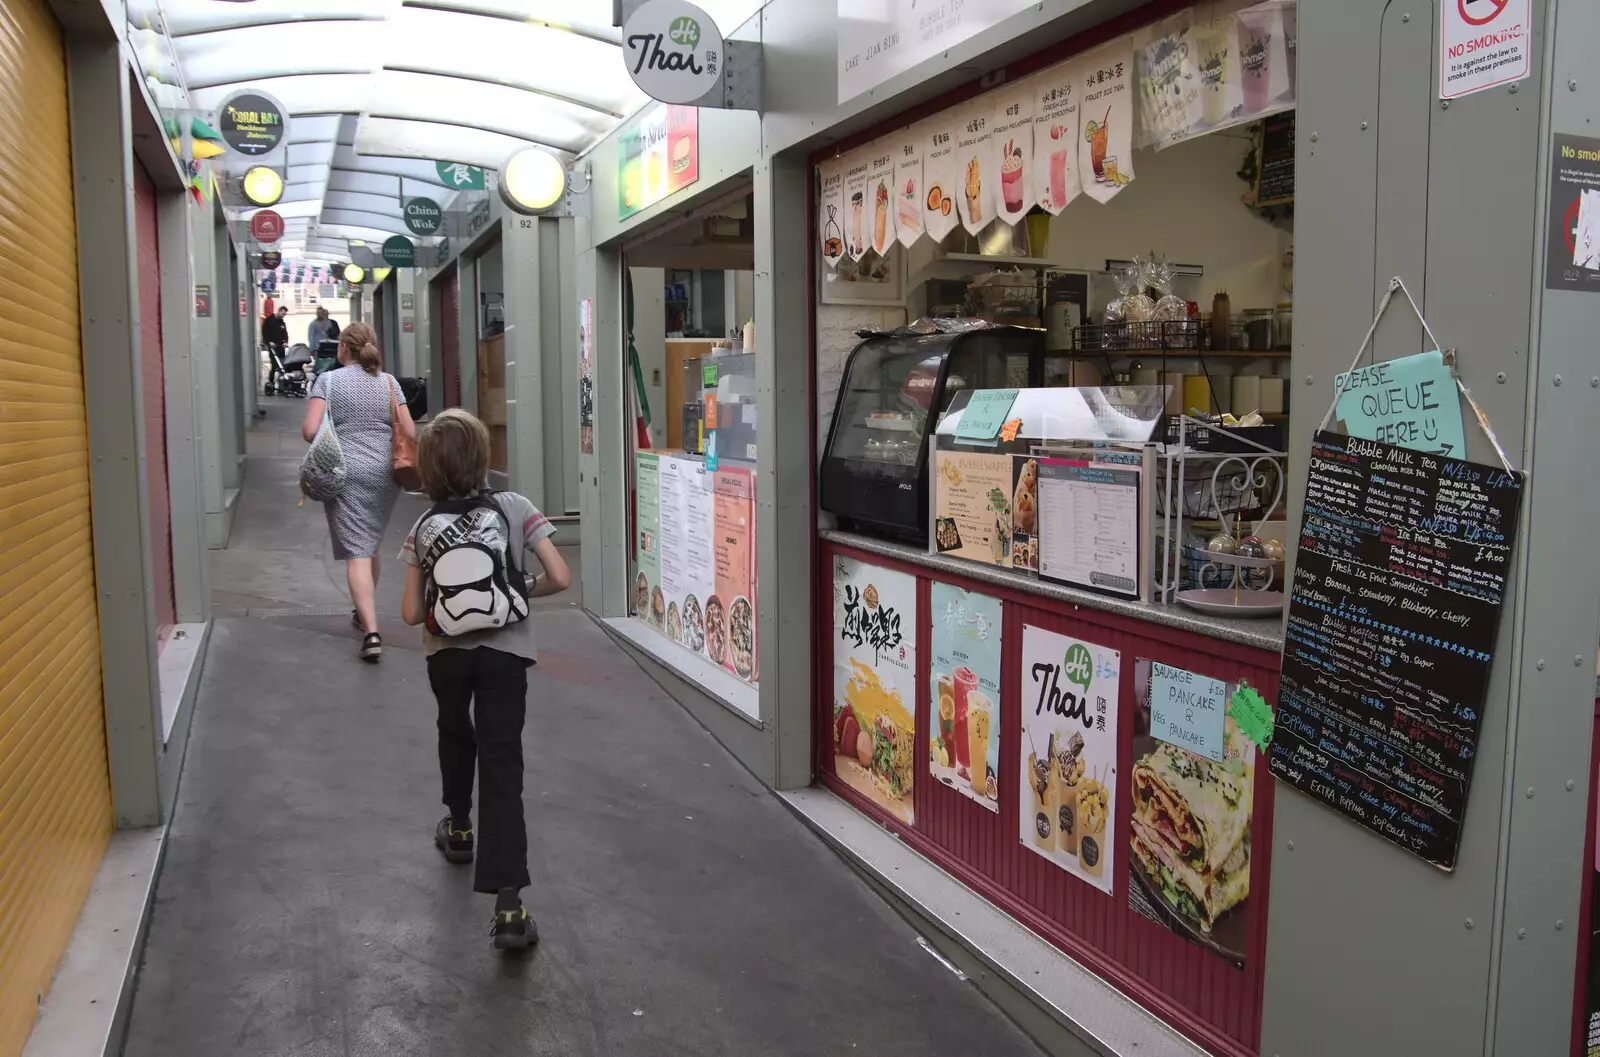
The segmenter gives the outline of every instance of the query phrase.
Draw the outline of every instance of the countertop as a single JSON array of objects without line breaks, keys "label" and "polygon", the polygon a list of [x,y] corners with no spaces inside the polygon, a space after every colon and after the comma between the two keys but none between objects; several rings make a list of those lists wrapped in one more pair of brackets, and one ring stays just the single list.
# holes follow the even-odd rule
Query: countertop
[{"label": "countertop", "polygon": [[1199,613],[1179,604],[1162,605],[1115,597],[1021,575],[976,562],[930,554],[925,549],[894,541],[835,530],[823,530],[818,534],[825,541],[963,577],[994,584],[1047,599],[1098,610],[1275,653],[1280,653],[1283,645],[1282,618],[1225,618]]}]

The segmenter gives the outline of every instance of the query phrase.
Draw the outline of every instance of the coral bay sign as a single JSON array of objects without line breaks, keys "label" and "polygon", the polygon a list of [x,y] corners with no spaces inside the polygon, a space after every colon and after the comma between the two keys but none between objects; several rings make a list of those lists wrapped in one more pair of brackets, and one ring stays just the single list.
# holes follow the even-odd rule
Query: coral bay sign
[{"label": "coral bay sign", "polygon": [[408,199],[404,205],[404,221],[408,229],[415,235],[423,236],[435,234],[442,227],[443,215],[436,201],[422,197]]},{"label": "coral bay sign", "polygon": [[697,101],[720,85],[726,57],[723,37],[713,18],[699,8],[682,0],[646,0],[626,19],[623,29],[624,60],[634,82],[651,97],[664,102],[685,104]]}]

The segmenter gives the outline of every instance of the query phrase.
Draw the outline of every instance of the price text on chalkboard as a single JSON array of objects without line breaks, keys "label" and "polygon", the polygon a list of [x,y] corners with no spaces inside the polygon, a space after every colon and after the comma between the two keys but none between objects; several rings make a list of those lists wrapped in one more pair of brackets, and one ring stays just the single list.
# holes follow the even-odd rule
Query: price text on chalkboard
[{"label": "price text on chalkboard", "polygon": [[1323,431],[1314,440],[1285,642],[1271,770],[1274,775],[1444,870],[1454,869],[1460,839],[1506,577],[1511,565],[1522,485],[1521,474]]},{"label": "price text on chalkboard", "polygon": [[1256,206],[1285,204],[1293,201],[1295,190],[1295,153],[1296,113],[1291,110],[1264,119],[1257,168]]}]

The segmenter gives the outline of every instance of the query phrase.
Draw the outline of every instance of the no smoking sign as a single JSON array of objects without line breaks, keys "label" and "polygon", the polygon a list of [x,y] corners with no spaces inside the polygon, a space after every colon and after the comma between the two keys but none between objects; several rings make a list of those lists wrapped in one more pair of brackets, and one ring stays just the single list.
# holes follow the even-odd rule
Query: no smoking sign
[{"label": "no smoking sign", "polygon": [[1517,81],[1529,76],[1532,33],[1530,0],[1441,0],[1441,33],[1440,98],[1453,99]]}]

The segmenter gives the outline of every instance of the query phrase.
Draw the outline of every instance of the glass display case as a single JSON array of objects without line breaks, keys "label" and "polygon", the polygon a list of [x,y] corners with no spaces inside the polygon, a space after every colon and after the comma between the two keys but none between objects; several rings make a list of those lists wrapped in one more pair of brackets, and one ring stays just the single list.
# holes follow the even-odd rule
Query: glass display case
[{"label": "glass display case", "polygon": [[952,321],[937,321],[868,336],[847,359],[820,472],[821,507],[857,529],[927,542],[928,437],[957,392],[978,388],[1028,388],[1065,374],[1064,358],[1045,352],[1044,332],[1036,329],[963,325],[934,330],[935,323],[948,326]]}]

